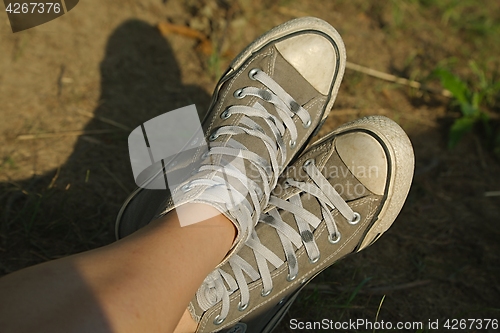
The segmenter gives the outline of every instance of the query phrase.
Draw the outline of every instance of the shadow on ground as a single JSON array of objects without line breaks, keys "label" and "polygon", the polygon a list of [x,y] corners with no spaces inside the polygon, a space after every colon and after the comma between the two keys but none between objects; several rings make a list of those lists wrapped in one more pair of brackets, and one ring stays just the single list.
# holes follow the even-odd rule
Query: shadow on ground
[{"label": "shadow on ground", "polygon": [[0,273],[5,274],[29,265],[104,245],[114,240],[113,227],[114,219],[122,202],[135,186],[129,160],[127,142],[129,132],[108,124],[105,119],[112,119],[131,129],[156,116],[189,104],[196,104],[198,110],[208,109],[209,95],[197,86],[182,85],[179,66],[170,46],[155,27],[138,20],[131,20],[123,23],[109,36],[105,57],[101,63],[101,93],[98,106],[94,112],[94,118],[86,126],[85,131],[108,130],[118,130],[113,133],[80,137],[67,161],[57,169],[25,180],[0,184],[2,215],[0,242],[2,249],[0,265]]}]

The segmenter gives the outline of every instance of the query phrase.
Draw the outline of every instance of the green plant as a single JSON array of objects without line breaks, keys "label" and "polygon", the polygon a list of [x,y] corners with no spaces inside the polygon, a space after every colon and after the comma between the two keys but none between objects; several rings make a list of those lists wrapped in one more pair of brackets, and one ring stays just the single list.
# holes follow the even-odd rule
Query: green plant
[{"label": "green plant", "polygon": [[12,157],[10,156],[6,156],[0,164],[0,170],[1,170],[6,167],[10,169],[18,169],[18,167],[16,163]]},{"label": "green plant", "polygon": [[449,0],[447,1],[440,1],[436,2],[442,13],[441,19],[443,23],[463,32],[470,33],[474,36],[496,36],[500,27],[497,21],[487,7],[477,6],[477,2],[473,0]]},{"label": "green plant", "polygon": [[433,75],[439,78],[443,87],[451,93],[452,97],[452,103],[460,109],[461,116],[455,120],[450,130],[448,144],[449,148],[454,148],[463,136],[463,135],[471,131],[478,124],[482,124],[484,130],[488,138],[492,139],[492,133],[488,114],[485,110],[486,107],[493,107],[496,96],[500,90],[500,82],[497,82],[493,79],[488,79],[484,71],[479,68],[475,62],[470,62],[470,68],[477,78],[469,83],[463,80],[446,68],[439,68],[434,71]]},{"label": "green plant", "polygon": [[207,61],[208,70],[210,75],[216,80],[222,75],[221,60],[221,56],[219,52],[215,46],[214,50],[210,55]]}]

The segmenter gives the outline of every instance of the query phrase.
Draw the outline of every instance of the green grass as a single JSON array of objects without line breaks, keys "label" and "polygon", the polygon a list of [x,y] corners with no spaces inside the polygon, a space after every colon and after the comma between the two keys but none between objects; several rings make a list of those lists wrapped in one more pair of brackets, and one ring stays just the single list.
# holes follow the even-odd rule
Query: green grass
[{"label": "green grass", "polygon": [[495,75],[489,77],[476,63],[471,61],[469,65],[471,70],[474,74],[473,79],[467,81],[456,75],[449,69],[442,67],[438,67],[432,74],[439,78],[442,86],[450,92],[452,96],[451,106],[459,109],[461,115],[454,122],[450,129],[449,134],[448,147],[453,149],[466,133],[472,132],[474,128],[480,125],[480,130],[486,134],[487,139],[491,142],[494,138],[489,118],[488,110],[495,108],[497,99],[500,92],[500,81],[497,81]]},{"label": "green grass", "polygon": [[209,57],[207,61],[208,71],[210,75],[214,80],[218,80],[222,75],[222,58],[218,49],[218,48],[214,46],[212,54]]},{"label": "green grass", "polygon": [[4,158],[0,165],[0,171],[4,170],[5,169],[18,169],[18,165],[17,164],[11,156],[8,156]]},{"label": "green grass", "polygon": [[410,25],[413,16],[418,16],[439,19],[443,25],[450,27],[454,33],[460,33],[472,41],[478,37],[489,39],[493,42],[497,37],[500,30],[500,14],[485,6],[478,5],[478,2],[474,0],[392,0],[389,2],[392,19],[392,25],[397,28],[403,27],[406,19]]}]

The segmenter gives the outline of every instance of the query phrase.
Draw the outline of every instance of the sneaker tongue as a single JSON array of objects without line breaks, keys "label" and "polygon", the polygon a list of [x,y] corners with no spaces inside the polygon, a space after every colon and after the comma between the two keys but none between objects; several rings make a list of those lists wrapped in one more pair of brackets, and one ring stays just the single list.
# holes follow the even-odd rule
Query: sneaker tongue
[{"label": "sneaker tongue", "polygon": [[272,75],[273,79],[291,96],[302,106],[315,97],[321,96],[321,94],[313,88],[309,82],[290,64],[286,61],[276,49],[273,49],[276,53],[274,72]]}]

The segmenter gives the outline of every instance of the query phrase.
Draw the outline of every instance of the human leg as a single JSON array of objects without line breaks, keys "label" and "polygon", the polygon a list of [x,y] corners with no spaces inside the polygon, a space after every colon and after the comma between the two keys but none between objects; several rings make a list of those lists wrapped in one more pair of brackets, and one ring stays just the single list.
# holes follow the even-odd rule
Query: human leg
[{"label": "human leg", "polygon": [[195,292],[205,277],[224,258],[231,246],[236,232],[233,224],[223,216],[214,211],[212,207],[199,204],[188,204],[184,206],[188,215],[198,220],[202,214],[215,217],[182,228],[174,211],[130,236],[110,245],[98,249],[45,263],[15,272],[0,279],[0,326],[5,333],[30,332],[97,332],[107,333],[116,332],[168,332],[173,331]]}]

